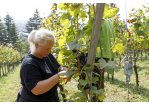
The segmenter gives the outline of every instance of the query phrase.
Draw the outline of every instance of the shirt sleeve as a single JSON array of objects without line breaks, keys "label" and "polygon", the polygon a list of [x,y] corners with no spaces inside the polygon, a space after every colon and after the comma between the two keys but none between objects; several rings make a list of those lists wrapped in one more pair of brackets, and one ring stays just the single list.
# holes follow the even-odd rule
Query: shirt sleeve
[{"label": "shirt sleeve", "polygon": [[28,64],[24,66],[21,71],[21,76],[23,80],[24,84],[30,92],[34,87],[35,87],[38,82],[42,80],[42,78],[40,77],[42,77],[40,72],[38,68],[36,66],[29,64]]}]

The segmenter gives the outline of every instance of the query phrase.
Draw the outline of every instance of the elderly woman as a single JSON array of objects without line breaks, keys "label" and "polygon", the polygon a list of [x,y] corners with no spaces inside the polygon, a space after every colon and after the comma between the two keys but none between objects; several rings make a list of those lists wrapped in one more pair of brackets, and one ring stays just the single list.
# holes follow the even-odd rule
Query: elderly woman
[{"label": "elderly woman", "polygon": [[55,37],[49,30],[45,29],[41,29],[37,30],[33,30],[28,37],[28,41],[30,44],[30,48],[31,52],[28,54],[26,56],[23,61],[21,66],[20,73],[22,87],[18,94],[17,101],[22,102],[58,102],[59,100],[57,90],[57,85],[59,81],[60,76],[62,76],[66,75],[67,70],[58,72],[61,67],[60,65],[55,58],[51,53],[51,49],[53,46],[56,40]]}]

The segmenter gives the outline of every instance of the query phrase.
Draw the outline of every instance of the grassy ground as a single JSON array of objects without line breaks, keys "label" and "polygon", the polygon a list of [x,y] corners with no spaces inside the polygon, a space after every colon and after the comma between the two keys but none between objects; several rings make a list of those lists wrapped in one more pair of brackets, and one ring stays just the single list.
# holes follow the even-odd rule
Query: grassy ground
[{"label": "grassy ground", "polygon": [[[129,83],[129,101],[132,102],[149,102],[149,84],[148,86],[149,82],[149,62],[138,62],[137,64],[138,69],[139,73],[138,71],[139,79],[139,86],[137,90],[136,85],[136,79],[134,71],[133,72],[132,77],[131,75],[131,79]],[[126,76],[124,74],[123,66],[122,66],[119,72],[114,74],[114,81],[108,80],[106,76],[105,77],[105,88],[106,98],[103,100],[106,102],[128,102],[128,90],[126,80]]]},{"label": "grassy ground", "polygon": [[19,65],[15,67],[15,68],[8,73],[4,75],[4,76],[0,78],[0,102],[13,102],[15,101],[17,97],[17,93],[18,93],[21,87],[20,82],[19,72],[21,64],[19,64]]},{"label": "grassy ground", "polygon": [[[149,61],[142,62],[140,61],[136,63],[138,64],[137,65],[139,77],[139,85],[138,89],[136,88],[135,75],[134,70],[133,73],[131,79],[129,83],[129,101],[132,102],[149,102],[149,65]],[[105,92],[106,98],[102,101],[107,102],[127,102],[128,100],[128,92],[127,88],[126,77],[124,73],[124,68],[123,64],[120,68],[120,71],[115,73],[114,76],[114,81],[112,82],[110,78],[108,81],[107,74],[106,72],[105,75],[105,84],[104,82],[105,88]],[[0,102],[14,102],[17,96],[17,94],[21,87],[20,82],[19,72],[21,64],[17,66],[16,65],[15,69],[10,72],[4,76],[0,78]],[[78,82],[77,81],[72,79],[70,83],[69,81],[64,87],[67,91],[68,90],[67,96],[74,94],[75,94],[76,91],[78,91],[77,86]],[[62,100],[62,98],[60,94],[59,95],[61,102]],[[110,77],[111,79],[111,74]],[[59,92],[59,89],[58,90]]]},{"label": "grassy ground", "polygon": [[[129,101],[132,102],[149,102],[149,84],[149,61],[147,60],[143,61],[139,60],[137,60],[137,64],[136,62],[137,67],[139,82],[139,86],[137,89],[136,84],[136,79],[134,69],[130,80],[129,85]],[[107,72],[105,75],[105,88],[106,98],[103,100],[106,102],[128,102],[128,90],[126,80],[126,76],[124,74],[124,63],[123,63],[120,68],[120,71],[114,74],[114,79],[113,83],[110,78],[109,80],[107,77]],[[145,56],[146,55],[142,56],[145,57]],[[140,57],[139,58],[140,60]]]}]

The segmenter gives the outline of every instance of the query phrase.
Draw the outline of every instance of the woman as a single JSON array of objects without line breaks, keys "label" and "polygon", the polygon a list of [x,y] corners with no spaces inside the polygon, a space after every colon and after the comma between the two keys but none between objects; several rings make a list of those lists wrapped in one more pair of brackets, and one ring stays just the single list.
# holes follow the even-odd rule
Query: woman
[{"label": "woman", "polygon": [[59,102],[59,100],[57,90],[57,85],[59,81],[60,76],[65,76],[67,71],[60,71],[61,66],[60,65],[55,58],[51,53],[51,49],[53,46],[56,40],[55,37],[49,30],[45,29],[40,29],[38,30],[33,30],[28,37],[28,42],[30,43],[30,47],[31,53],[27,54],[23,61],[21,66],[20,73],[22,87],[18,95],[18,96],[17,100],[20,102]]}]

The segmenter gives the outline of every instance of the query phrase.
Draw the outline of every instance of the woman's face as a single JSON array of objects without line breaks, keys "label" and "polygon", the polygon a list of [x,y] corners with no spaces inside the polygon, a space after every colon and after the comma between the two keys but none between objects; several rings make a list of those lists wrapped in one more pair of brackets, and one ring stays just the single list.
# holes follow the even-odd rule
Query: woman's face
[{"label": "woman's face", "polygon": [[37,48],[36,46],[37,50],[37,57],[41,58],[42,59],[44,57],[48,56],[51,52],[51,50],[54,44],[54,42],[50,41],[48,42],[44,45],[40,46],[39,44]]}]

